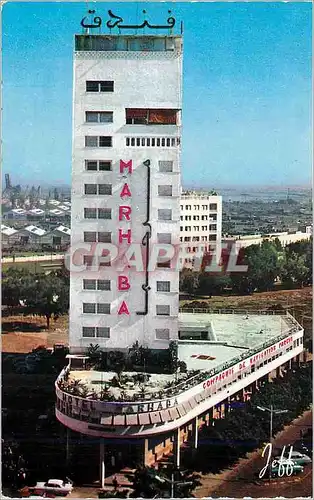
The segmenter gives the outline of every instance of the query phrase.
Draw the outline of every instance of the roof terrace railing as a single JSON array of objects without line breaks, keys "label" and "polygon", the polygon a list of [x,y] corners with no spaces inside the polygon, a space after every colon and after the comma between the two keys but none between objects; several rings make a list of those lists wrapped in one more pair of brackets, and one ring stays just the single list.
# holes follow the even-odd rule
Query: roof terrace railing
[{"label": "roof terrace railing", "polygon": [[[245,359],[257,353],[286,338],[290,334],[300,331],[301,327],[294,319],[291,315],[290,315],[296,324],[284,332],[274,338],[268,340],[252,349],[246,351],[242,354],[235,357],[226,362],[222,363],[213,369],[206,369],[181,382],[177,383],[166,389],[164,389],[165,399],[171,397],[182,395],[189,389],[202,382],[224,371]],[[69,373],[69,366],[64,368],[56,380],[56,386],[61,381],[65,374]],[[143,401],[147,402],[146,398],[142,398],[139,394],[137,401]],[[123,401],[126,404],[134,404],[134,401],[132,402],[127,399]],[[152,399],[151,402],[157,402],[161,399]],[[115,402],[110,401],[110,404],[115,404]],[[121,399],[118,404],[121,405]]]},{"label": "roof terrace railing", "polygon": [[[178,308],[180,313],[185,313],[216,314],[232,314],[252,316],[253,315],[278,315],[285,316],[289,314],[287,311],[277,310],[258,310],[236,309],[222,309],[200,308],[189,308],[187,304],[187,306]],[[293,319],[295,318],[290,315]]]}]

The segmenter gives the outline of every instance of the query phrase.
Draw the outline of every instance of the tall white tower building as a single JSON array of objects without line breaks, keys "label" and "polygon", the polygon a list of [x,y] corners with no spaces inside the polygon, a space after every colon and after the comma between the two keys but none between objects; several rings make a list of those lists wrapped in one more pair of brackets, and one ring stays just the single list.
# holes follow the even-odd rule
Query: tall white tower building
[{"label": "tall white tower building", "polygon": [[[175,261],[170,263],[167,257],[159,257],[156,267],[154,255],[158,254],[158,243],[180,245],[180,172],[182,85],[182,36],[112,35],[77,35],[74,63],[73,152],[72,191],[72,223],[71,228],[72,264],[70,294],[70,345],[72,353],[83,353],[92,342],[105,350],[127,349],[135,342],[153,349],[165,349],[178,336],[179,274]],[[105,256],[98,267],[97,258],[101,253]],[[142,256],[143,266],[138,265]]]}]

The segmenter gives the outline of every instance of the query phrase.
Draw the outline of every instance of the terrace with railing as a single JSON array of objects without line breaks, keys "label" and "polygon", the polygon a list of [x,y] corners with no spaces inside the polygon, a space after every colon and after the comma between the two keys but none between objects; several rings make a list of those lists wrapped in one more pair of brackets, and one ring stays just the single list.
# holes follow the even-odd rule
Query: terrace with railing
[{"label": "terrace with railing", "polygon": [[[107,377],[98,382],[98,385],[105,384],[105,394],[102,389],[101,394],[97,394],[95,390],[85,393],[85,397],[95,400],[108,401],[114,405],[114,400],[120,403],[131,404],[135,402],[159,401],[166,398],[170,398],[182,396],[186,391],[224,371],[279,342],[287,338],[288,336],[303,329],[298,323],[288,312],[284,316],[282,312],[274,311],[260,311],[260,314],[280,315],[284,317],[287,328],[279,334],[270,338],[263,342],[256,344],[252,349],[246,349],[242,354],[234,356],[225,362],[219,364],[213,368],[194,371],[191,371],[186,374],[181,374],[178,381],[176,375],[168,376],[154,375],[154,383],[156,387],[154,391],[149,390],[148,385],[143,382],[131,383],[129,379],[136,376],[146,374],[136,372],[126,374],[126,381],[120,380],[119,389],[116,393],[110,388],[115,374],[111,373],[109,378]],[[70,384],[68,378],[71,372],[69,367],[67,367],[59,376],[56,382],[57,388],[72,395],[73,381],[75,378],[75,372],[72,372],[74,376]],[[178,345],[186,343],[201,344],[205,342],[201,341],[182,341],[178,340]],[[228,313],[233,314],[239,314],[239,311],[229,310]],[[216,343],[228,348],[228,343],[221,344],[220,342]],[[241,314],[253,313],[251,311],[241,311]],[[78,372],[80,378],[84,372]],[[152,375],[145,375],[149,378]],[[204,314],[204,309],[200,311]]]}]

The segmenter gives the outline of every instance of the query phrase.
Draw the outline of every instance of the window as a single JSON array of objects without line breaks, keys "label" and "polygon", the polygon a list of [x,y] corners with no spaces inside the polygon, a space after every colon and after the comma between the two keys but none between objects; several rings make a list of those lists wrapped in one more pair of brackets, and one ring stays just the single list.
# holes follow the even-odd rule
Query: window
[{"label": "window", "polygon": [[126,108],[126,124],[143,124],[150,125],[148,124],[159,125],[176,125],[176,120],[177,110],[171,109],[154,109],[132,108]]},{"label": "window", "polygon": [[98,303],[97,306],[97,313],[100,314],[110,314],[110,304],[108,303]]},{"label": "window", "polygon": [[95,184],[85,184],[84,187],[84,191],[86,195],[96,195],[97,193],[97,185]]},{"label": "window", "polygon": [[191,226],[185,226],[185,231],[191,231]]},{"label": "window", "polygon": [[155,332],[156,336],[156,340],[169,340],[170,336],[170,330],[168,329],[156,329]]},{"label": "window", "polygon": [[85,167],[87,171],[111,171],[111,161],[97,160],[86,160],[85,163]]},{"label": "window", "polygon": [[[161,138],[133,137],[126,137],[125,139],[125,143],[127,147],[144,147],[145,145],[148,147],[175,147],[175,138],[164,138],[166,137]],[[172,169],[170,170],[169,171],[167,166],[167,170],[158,170],[161,172],[172,172]],[[179,139],[176,140],[179,141]]]},{"label": "window", "polygon": [[99,147],[112,147],[112,137],[108,136],[100,136],[99,139]]},{"label": "window", "polygon": [[100,262],[99,265],[101,267],[111,267],[111,261],[107,261],[103,262]]},{"label": "window", "polygon": [[170,209],[158,209],[158,220],[162,221],[171,220],[172,220],[172,210]]},{"label": "window", "polygon": [[83,258],[83,263],[87,265],[87,267],[91,267],[93,264],[93,256],[88,255],[84,255]]},{"label": "window", "polygon": [[199,226],[193,226],[193,230],[195,231],[199,231]]},{"label": "window", "polygon": [[167,260],[169,261],[162,262],[158,262],[157,264],[157,268],[171,268],[171,260]]},{"label": "window", "polygon": [[209,206],[209,210],[217,210],[217,204],[213,203],[215,204],[210,204]]},{"label": "window", "polygon": [[157,240],[159,244],[171,244],[171,233],[158,233],[157,236]]},{"label": "window", "polygon": [[202,227],[202,231],[207,231],[207,226],[200,226]]},{"label": "window", "polygon": [[206,221],[208,220],[208,216],[207,215],[203,215],[202,217],[201,215],[201,220],[203,221],[207,220]]},{"label": "window", "polygon": [[160,161],[158,162],[159,168],[159,172],[164,173],[174,172],[173,171],[173,161]]},{"label": "window", "polygon": [[190,242],[191,241],[191,237],[184,237],[184,242]]},{"label": "window", "polygon": [[86,91],[89,92],[113,92],[114,90],[114,82],[112,81],[86,81]]},{"label": "window", "polygon": [[111,243],[111,232],[98,232],[98,242]]},{"label": "window", "polygon": [[111,243],[111,233],[109,232],[97,232],[99,233],[93,232],[84,232],[84,242],[102,242]]},{"label": "window", "polygon": [[98,211],[98,219],[111,219],[111,209],[107,208],[99,208]]},{"label": "window", "polygon": [[113,121],[113,112],[93,111],[87,111],[85,114],[85,118],[87,123],[112,123]]},{"label": "window", "polygon": [[96,304],[92,303],[83,303],[83,313],[95,313],[96,311]]},{"label": "window", "polygon": [[98,137],[96,136],[85,136],[85,147],[98,147]]},{"label": "window", "polygon": [[96,290],[96,280],[88,279],[84,279],[83,282],[83,289],[86,290]]},{"label": "window", "polygon": [[200,241],[200,237],[198,236],[194,236],[192,239],[192,241],[199,242]]},{"label": "window", "polygon": [[172,185],[159,185],[158,188],[158,196],[172,196]]},{"label": "window", "polygon": [[191,209],[191,205],[186,205],[185,208],[187,210]]},{"label": "window", "polygon": [[85,147],[112,147],[112,137],[110,136],[85,136]]},{"label": "window", "polygon": [[110,184],[99,184],[98,187],[98,194],[101,195],[112,195],[112,185]]},{"label": "window", "polygon": [[200,241],[207,241],[207,236],[202,236],[202,240]]},{"label": "window", "polygon": [[190,216],[185,216],[185,220],[187,221],[191,221],[192,216],[188,215]]},{"label": "window", "polygon": [[95,208],[84,208],[84,218],[87,219],[96,219],[97,217],[97,209]]},{"label": "window", "polygon": [[193,216],[193,220],[195,221],[199,221],[199,216]]},{"label": "window", "polygon": [[208,205],[202,205],[202,210],[208,210]]},{"label": "window", "polygon": [[209,230],[212,231],[216,231],[217,229],[217,228],[216,224],[211,224],[213,225],[209,225]]},{"label": "window", "polygon": [[165,316],[169,316],[170,314],[170,306],[168,305],[156,305],[156,314],[158,315]]},{"label": "window", "polygon": [[182,216],[180,216],[180,221],[183,221],[184,217]]},{"label": "window", "polygon": [[110,280],[97,280],[97,290],[108,291],[110,291],[111,287],[111,283]]},{"label": "window", "polygon": [[99,338],[110,338],[110,328],[108,327],[96,327],[96,337]]},{"label": "window", "polygon": [[209,235],[208,240],[209,241],[216,241],[217,237],[217,235],[215,234],[213,235]]},{"label": "window", "polygon": [[96,242],[97,240],[97,233],[95,232],[84,232],[84,242]]},{"label": "window", "polygon": [[157,288],[157,292],[170,292],[170,281],[157,281],[156,284]]},{"label": "window", "polygon": [[93,327],[82,327],[82,336],[86,338],[90,338],[95,337],[95,328]]}]

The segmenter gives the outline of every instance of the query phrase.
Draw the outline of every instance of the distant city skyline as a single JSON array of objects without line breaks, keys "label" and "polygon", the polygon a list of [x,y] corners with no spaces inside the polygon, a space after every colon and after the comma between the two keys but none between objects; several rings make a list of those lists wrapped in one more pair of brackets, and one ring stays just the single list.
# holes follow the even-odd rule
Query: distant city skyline
[{"label": "distant city skyline", "polygon": [[[163,21],[169,8],[178,22],[182,20],[184,25],[183,143],[182,148],[182,183],[185,188],[201,187],[206,189],[235,187],[307,187],[311,180],[311,3],[305,3],[126,3],[110,3],[110,8],[132,22],[142,19],[142,9],[146,9],[150,18],[155,22]],[[14,3],[4,4],[2,17],[3,47],[3,173],[10,173],[14,184],[71,185],[72,112],[72,67],[74,34],[81,32],[80,21],[86,12],[86,3]],[[95,11],[106,21],[109,3],[97,3]]]}]

